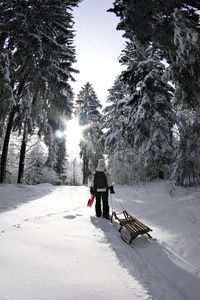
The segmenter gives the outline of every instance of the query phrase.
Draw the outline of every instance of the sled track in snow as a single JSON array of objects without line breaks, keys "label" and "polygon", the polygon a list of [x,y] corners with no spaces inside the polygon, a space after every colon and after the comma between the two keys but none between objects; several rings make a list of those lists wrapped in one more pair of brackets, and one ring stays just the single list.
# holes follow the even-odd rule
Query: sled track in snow
[{"label": "sled track in snow", "polygon": [[[140,259],[144,260],[165,279],[168,283],[179,291],[185,299],[190,300],[188,299],[197,300],[196,296],[199,292],[200,274],[200,270],[196,267],[186,260],[167,245],[163,242],[159,243],[159,241],[147,238],[148,242],[151,242],[150,247],[145,248],[141,247],[132,245],[129,246],[142,258]],[[192,275],[195,273],[197,276]]]},{"label": "sled track in snow", "polygon": [[[118,231],[119,225],[115,220],[112,225],[111,223],[105,221],[102,225],[102,220],[97,224],[93,218],[92,222],[95,226],[102,229],[108,242],[113,240],[110,235],[116,234],[116,243],[111,245],[120,261],[123,256],[129,257],[128,261],[125,266],[131,274],[135,277],[135,269],[139,268],[140,276],[144,278],[142,279],[152,285],[152,280],[155,276],[155,282],[159,277],[163,278],[163,282],[167,282],[172,289],[171,293],[176,290],[179,295],[176,299],[170,292],[167,299],[165,294],[164,299],[197,300],[197,295],[199,294],[200,276],[200,269],[189,262],[168,245],[164,242],[158,240],[144,235],[138,237],[130,244],[128,243],[129,237],[129,233],[123,228],[121,234]],[[120,243],[124,243],[124,253],[119,253],[121,248],[117,246]],[[134,256],[131,256],[130,250]],[[124,240],[122,242],[121,235]],[[155,284],[163,284],[156,282]],[[156,286],[153,287],[155,290]],[[151,276],[152,278],[147,278]]]}]

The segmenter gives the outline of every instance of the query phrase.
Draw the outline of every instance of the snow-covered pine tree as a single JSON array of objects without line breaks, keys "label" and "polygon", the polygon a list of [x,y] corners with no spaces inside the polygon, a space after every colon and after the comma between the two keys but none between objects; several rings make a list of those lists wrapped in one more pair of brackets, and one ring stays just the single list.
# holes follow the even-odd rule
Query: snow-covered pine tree
[{"label": "snow-covered pine tree", "polygon": [[57,139],[58,150],[57,151],[57,160],[56,169],[55,167],[56,173],[57,173],[60,180],[61,184],[66,184],[66,180],[67,166],[67,161],[66,144],[66,140],[63,136],[62,138]]},{"label": "snow-covered pine tree", "polygon": [[66,182],[67,185],[72,185],[76,186],[78,185],[82,185],[82,167],[80,163],[78,163],[76,158],[72,161],[68,161],[67,164]]},{"label": "snow-covered pine tree", "polygon": [[[125,57],[125,62],[128,67],[126,71],[123,72],[122,78],[130,85],[132,92],[128,105],[131,109],[128,117],[127,136],[129,142],[133,147],[137,165],[143,169],[146,179],[163,178],[170,175],[167,171],[172,161],[173,146],[172,133],[173,126],[175,121],[171,103],[172,95],[172,87],[163,81],[164,66],[161,62],[161,56],[159,52],[154,50],[151,44],[146,49],[138,43],[129,43],[124,51]],[[124,59],[122,55],[121,62],[124,63]],[[128,56],[130,59],[126,60]]]},{"label": "snow-covered pine tree", "polygon": [[127,85],[121,80],[120,76],[118,76],[115,81],[113,87],[109,89],[109,94],[107,100],[108,105],[104,108],[103,112],[102,121],[102,129],[105,129],[103,137],[105,141],[105,152],[110,156],[116,151],[120,151],[125,149],[127,145],[127,142],[125,137],[127,128],[128,119],[127,114],[128,114],[127,109],[126,103],[128,102],[129,98],[129,94],[127,89]]},{"label": "snow-covered pine tree", "polygon": [[[172,110],[171,98],[172,96],[171,92],[172,88],[161,79],[165,68],[162,62],[158,51],[155,52],[151,44],[148,48],[139,44],[139,42],[126,43],[126,48],[122,53],[120,62],[127,66],[127,70],[122,72],[114,87],[110,92],[108,100],[112,101],[112,105],[105,108],[105,125],[108,129],[105,135],[105,141],[106,149],[111,148],[110,155],[114,151],[113,156],[117,157],[117,164],[121,160],[132,166],[135,175],[129,181],[144,179],[162,178],[169,175],[169,166],[172,161],[172,130],[174,123],[174,116]],[[113,128],[111,124],[115,124]]]},{"label": "snow-covered pine tree", "polygon": [[1,105],[0,116],[0,137],[2,137],[4,130],[5,121],[7,117],[7,113],[11,106],[15,104],[15,100],[14,100],[12,84],[10,76],[10,68],[11,70],[10,62],[10,58],[9,51],[2,51],[0,55],[0,101]]},{"label": "snow-covered pine tree", "polygon": [[[79,0],[64,1],[60,0],[55,2],[50,0],[45,2],[28,0],[18,0],[14,1],[1,1],[0,24],[0,40],[1,50],[10,54],[10,71],[10,75],[15,103],[11,108],[4,140],[4,144],[1,159],[1,182],[5,180],[5,175],[7,155],[10,133],[13,126],[13,121],[16,115],[24,93],[24,89],[28,86],[30,91],[32,108],[31,112],[32,124],[40,124],[41,120],[46,122],[46,110],[50,108],[52,99],[57,97],[57,107],[61,107],[61,103],[58,100],[59,95],[63,95],[68,103],[71,98],[67,95],[71,94],[71,88],[69,84],[69,80],[73,80],[72,74],[77,71],[72,68],[72,63],[75,62],[75,50],[72,44],[74,35],[72,30],[73,24],[71,9],[79,3]],[[3,80],[0,85],[5,84]]]},{"label": "snow-covered pine tree", "polygon": [[[66,129],[66,122],[71,116],[73,103],[72,101],[73,97],[73,93],[69,90],[62,94],[58,93],[55,97],[51,99],[51,105],[46,108],[46,124],[51,127],[51,131],[52,133],[51,137],[51,141],[49,145],[49,151],[48,158],[46,164],[49,167],[54,169],[60,179],[61,182],[65,183],[66,162],[67,156],[66,149],[67,145],[66,144],[66,140],[63,134],[62,134]],[[58,135],[57,132],[62,133]],[[46,134],[45,132],[42,133]]]},{"label": "snow-covered pine tree", "polygon": [[[102,129],[104,129],[104,133],[103,138],[105,142],[105,152],[108,156],[108,162],[109,170],[111,171],[113,180],[117,183],[122,184],[131,184],[134,182],[138,181],[138,176],[136,168],[134,164],[134,152],[130,142],[127,138],[128,134],[128,119],[131,108],[127,105],[130,100],[130,87],[122,78],[120,74],[116,79],[113,86],[109,91],[109,94],[107,100],[108,104],[103,111],[102,124]],[[141,180],[141,175],[139,179]]]},{"label": "snow-covered pine tree", "polygon": [[176,139],[177,137],[176,149],[175,154],[176,152],[176,160],[174,166],[174,176],[177,185],[188,186],[192,186],[200,183],[200,138],[199,132],[200,124],[200,111],[196,110],[177,108],[177,116],[176,120],[177,132]]},{"label": "snow-covered pine tree", "polygon": [[[175,50],[174,39],[174,21],[173,12],[177,9],[186,16],[187,19],[192,21],[193,25],[198,28],[200,4],[199,0],[175,0],[171,1],[157,0],[115,0],[113,3],[113,7],[107,11],[114,12],[120,19],[117,28],[119,30],[124,30],[124,37],[132,40],[133,37],[138,40],[144,45],[147,43],[152,42],[156,48],[166,50],[166,52],[171,51],[171,53]],[[168,60],[172,59],[171,55],[167,56]]]},{"label": "snow-covered pine tree", "polygon": [[82,135],[83,137],[80,143],[80,156],[83,162],[83,184],[87,184],[89,175],[92,169],[96,166],[97,160],[103,156],[104,149],[103,144],[100,140],[101,140],[102,132],[100,128],[100,124],[101,116],[100,110],[102,106],[99,101],[95,92],[91,84],[88,81],[81,89],[77,96],[75,107],[75,114],[79,121],[80,126],[84,126],[83,127]]},{"label": "snow-covered pine tree", "polygon": [[26,171],[27,175],[26,176],[26,183],[32,185],[38,184],[43,182],[44,176],[43,167],[44,169],[44,162],[41,156],[37,154],[38,155],[32,156],[31,160],[28,165]]},{"label": "snow-covered pine tree", "polygon": [[[29,135],[29,140],[27,144],[25,170],[24,183],[29,184],[50,183],[54,185],[58,185],[66,182],[61,181],[61,176],[58,175],[54,167],[54,160],[52,166],[47,164],[49,157],[49,153],[48,153],[50,146],[47,144],[51,142],[51,137],[47,143],[47,133],[44,137],[44,141],[41,141],[41,137],[38,136],[37,131],[38,131],[36,127],[35,133],[30,137]],[[66,174],[65,173],[62,177],[63,181]],[[46,123],[46,132],[48,127]],[[49,125],[49,131],[51,128]],[[44,130],[42,134],[44,136]],[[55,158],[53,157],[52,161]],[[53,133],[52,136],[53,138]]]},{"label": "snow-covered pine tree", "polygon": [[174,54],[174,63],[169,66],[167,75],[174,83],[176,88],[175,97],[175,103],[177,106],[177,125],[179,132],[179,143],[176,151],[177,155],[174,173],[176,180],[176,184],[178,184],[186,186],[196,184],[200,182],[199,164],[200,144],[200,136],[199,132],[200,120],[199,116],[200,108],[199,93],[200,95],[200,63],[199,42],[200,32],[197,20],[195,17],[195,11],[194,7],[187,7],[186,11],[181,11],[176,8],[173,15],[174,21],[174,43],[176,47],[176,50]]},{"label": "snow-covered pine tree", "polygon": [[174,61],[170,65],[168,69],[168,79],[170,79],[176,87],[175,92],[175,97],[176,103],[187,106],[192,108],[200,106],[199,96],[200,92],[200,52],[199,54],[200,33],[199,24],[200,22],[190,18],[191,10],[193,10],[188,8],[186,11],[181,11],[176,8],[173,14],[174,32],[174,39],[175,51],[173,51]]}]

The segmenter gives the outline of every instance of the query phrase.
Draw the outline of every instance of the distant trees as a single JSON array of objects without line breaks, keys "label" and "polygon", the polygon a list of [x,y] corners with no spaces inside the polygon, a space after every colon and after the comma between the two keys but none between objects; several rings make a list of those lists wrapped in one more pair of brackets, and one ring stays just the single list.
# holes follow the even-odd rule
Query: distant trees
[{"label": "distant trees", "polygon": [[72,44],[74,35],[72,30],[73,26],[73,21],[71,12],[72,8],[78,4],[81,0],[61,0],[55,1],[51,0],[43,2],[36,0],[16,0],[14,1],[0,1],[0,48],[1,52],[0,61],[0,114],[1,136],[4,140],[2,147],[1,160],[1,167],[0,182],[6,182],[6,168],[9,143],[11,132],[18,130],[20,134],[23,133],[20,155],[18,178],[19,183],[23,181],[24,165],[27,139],[35,127],[41,127],[41,124],[48,124],[52,129],[51,141],[49,136],[49,151],[56,142],[54,134],[58,128],[62,130],[63,123],[61,118],[70,116],[72,109],[72,91],[69,81],[73,80],[73,73],[78,72],[71,67],[75,60],[75,50]]},{"label": "distant trees", "polygon": [[[119,80],[124,83],[129,95],[117,102],[122,104],[123,115],[123,138],[125,144],[129,143],[134,156],[132,163],[135,168],[135,158],[145,173],[144,179],[162,177],[173,172],[169,167],[174,159],[174,174],[177,184],[186,185],[191,185],[200,181],[199,166],[199,133],[197,129],[199,122],[200,57],[199,46],[199,16],[198,11],[200,7],[199,1],[179,0],[165,2],[161,0],[151,1],[116,0],[109,11],[114,12],[120,19],[117,29],[124,31],[124,36],[128,41],[125,49],[122,54],[121,63],[127,65],[127,70],[122,73]],[[108,130],[105,145],[110,138],[115,133]],[[174,136],[173,129],[174,124],[178,130]],[[166,68],[159,62],[166,61]],[[171,85],[166,84],[171,80]]]},{"label": "distant trees", "polygon": [[83,184],[88,184],[88,178],[92,170],[96,165],[98,159],[103,157],[104,148],[103,143],[99,140],[101,140],[102,132],[100,128],[100,124],[101,116],[100,110],[102,106],[99,101],[95,92],[91,84],[88,81],[81,89],[77,96],[75,107],[75,114],[77,118],[78,116],[79,123],[83,128],[82,135],[82,139],[80,142],[80,157],[82,158],[83,166]]}]

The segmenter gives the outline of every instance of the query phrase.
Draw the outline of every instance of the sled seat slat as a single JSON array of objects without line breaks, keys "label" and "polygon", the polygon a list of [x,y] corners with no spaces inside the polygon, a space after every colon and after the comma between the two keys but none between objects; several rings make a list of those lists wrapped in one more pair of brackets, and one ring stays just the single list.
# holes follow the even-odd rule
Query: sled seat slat
[{"label": "sled seat slat", "polygon": [[112,222],[114,216],[115,220],[118,220],[120,225],[119,231],[120,233],[123,227],[130,233],[131,237],[129,241],[129,244],[131,244],[134,239],[139,235],[146,234],[150,237],[151,237],[150,234],[147,233],[153,230],[147,226],[131,215],[129,214],[125,211],[123,211],[124,216],[123,218],[119,218],[115,212],[112,213],[111,222]]}]

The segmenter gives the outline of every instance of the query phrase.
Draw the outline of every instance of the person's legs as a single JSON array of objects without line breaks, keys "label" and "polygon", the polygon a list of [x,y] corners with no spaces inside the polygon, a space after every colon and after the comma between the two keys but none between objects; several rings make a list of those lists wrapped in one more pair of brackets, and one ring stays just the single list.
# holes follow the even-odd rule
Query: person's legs
[{"label": "person's legs", "polygon": [[101,193],[97,192],[95,194],[96,199],[96,203],[95,207],[96,215],[97,217],[101,217]]},{"label": "person's legs", "polygon": [[108,192],[102,192],[103,207],[103,217],[106,218],[110,218],[109,213],[108,197]]}]

